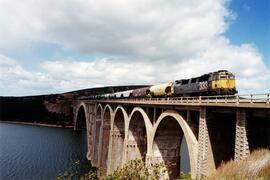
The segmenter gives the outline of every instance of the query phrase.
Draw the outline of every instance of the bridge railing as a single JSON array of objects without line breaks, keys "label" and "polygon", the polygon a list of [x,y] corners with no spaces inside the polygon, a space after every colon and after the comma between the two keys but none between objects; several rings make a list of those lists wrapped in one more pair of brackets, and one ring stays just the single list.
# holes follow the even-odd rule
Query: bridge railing
[{"label": "bridge railing", "polygon": [[257,103],[270,105],[270,93],[266,94],[258,94],[230,95],[209,96],[201,96],[181,97],[171,97],[163,98],[165,97],[159,98],[149,98],[151,97],[145,98],[134,98],[106,99],[102,99],[96,101],[104,101],[125,102],[135,102],[155,103],[160,104],[158,103],[175,104],[204,104],[223,103],[232,104],[251,103],[249,104]]}]

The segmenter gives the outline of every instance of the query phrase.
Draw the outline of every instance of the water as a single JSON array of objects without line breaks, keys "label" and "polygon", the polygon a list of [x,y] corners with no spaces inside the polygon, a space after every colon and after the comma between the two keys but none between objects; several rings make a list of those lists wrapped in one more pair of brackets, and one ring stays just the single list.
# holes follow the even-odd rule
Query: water
[{"label": "water", "polygon": [[[85,164],[89,164],[86,159],[87,148],[86,135],[86,131],[75,132],[71,129],[67,129],[47,127],[42,127],[23,125],[0,123],[0,180],[13,180],[49,179],[55,179],[58,174],[68,171],[82,170],[73,164],[78,160]],[[186,141],[183,139],[181,147],[181,163],[180,167],[182,172],[190,172],[190,165]],[[81,175],[85,172],[81,171]]]},{"label": "water", "polygon": [[181,172],[188,173],[190,172],[190,161],[188,151],[188,149],[185,137],[183,137],[183,138],[180,151],[180,157],[181,155],[180,162],[180,168]]},{"label": "water", "polygon": [[3,180],[21,179],[19,180],[44,179],[54,179],[60,173],[67,171],[74,171],[79,169],[74,163],[75,161],[80,160],[80,162],[87,163],[86,156],[87,150],[86,135],[86,131],[75,132],[71,129],[67,129],[46,127],[38,127],[34,126],[0,123],[0,179]]}]

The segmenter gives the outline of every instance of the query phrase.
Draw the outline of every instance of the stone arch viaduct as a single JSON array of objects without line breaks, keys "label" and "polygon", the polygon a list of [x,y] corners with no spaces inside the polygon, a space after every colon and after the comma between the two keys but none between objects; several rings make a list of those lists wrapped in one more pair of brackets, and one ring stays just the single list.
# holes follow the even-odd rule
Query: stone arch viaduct
[{"label": "stone arch viaduct", "polygon": [[91,161],[92,165],[98,167],[102,176],[113,172],[116,168],[121,167],[130,160],[139,158],[147,163],[156,162],[164,162],[166,171],[165,169],[164,179],[176,179],[179,175],[181,169],[180,164],[180,151],[183,138],[186,140],[190,165],[191,176],[194,179],[211,174],[224,162],[234,159],[239,160],[244,159],[253,150],[257,148],[270,148],[270,114],[269,93],[262,98],[255,99],[253,94],[250,98],[245,99],[237,97],[232,98],[222,97],[202,97],[162,98],[94,100],[83,99],[74,101],[73,111],[74,115],[74,130],[77,130],[85,126],[87,130],[87,139],[88,149],[87,158]]}]

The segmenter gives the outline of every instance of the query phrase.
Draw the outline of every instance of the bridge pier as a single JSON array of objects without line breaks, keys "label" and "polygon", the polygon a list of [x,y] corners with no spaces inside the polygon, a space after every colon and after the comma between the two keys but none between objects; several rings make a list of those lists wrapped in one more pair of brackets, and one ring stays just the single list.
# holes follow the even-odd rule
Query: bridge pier
[{"label": "bridge pier", "polygon": [[191,121],[191,111],[189,110],[187,110],[187,118],[186,119],[189,124]]},{"label": "bridge pier", "polygon": [[249,154],[250,153],[249,148],[247,133],[247,119],[246,110],[244,109],[237,109],[236,116],[236,128],[235,145],[235,153],[234,158],[237,160],[242,160],[246,158]]},{"label": "bridge pier", "polygon": [[112,158],[112,154],[113,138],[113,128],[112,130],[113,126],[112,119],[116,118],[114,116],[116,115],[113,113],[112,112],[110,126],[109,137],[108,152],[106,167],[106,175],[110,174],[111,172],[111,168],[112,170],[111,166],[112,162],[111,163]]},{"label": "bridge pier", "polygon": [[91,141],[90,153],[91,155],[91,162],[92,162],[94,158],[95,144],[96,133],[95,130],[96,115],[97,113],[97,104],[95,104],[92,106],[93,108],[91,123],[92,127],[91,126],[92,131],[91,135],[93,136],[90,137]]},{"label": "bridge pier", "polygon": [[88,116],[86,119],[86,127],[87,133],[86,131],[87,137],[87,159],[90,160],[91,160],[91,155],[90,151],[91,145],[91,138],[90,138],[92,135],[92,117],[93,119],[92,115],[93,113],[92,109],[93,110],[92,106],[89,106],[87,107],[88,113],[87,112]]},{"label": "bridge pier", "polygon": [[100,129],[102,118],[101,120],[102,116],[102,113],[103,111],[101,106],[97,106],[95,115],[94,119],[93,123],[94,122],[93,132],[95,132],[93,136],[93,148],[92,146],[93,152],[93,156],[91,157],[93,157],[91,162],[93,166],[98,166],[99,152],[99,147],[100,133]]},{"label": "bridge pier", "polygon": [[215,170],[215,166],[212,148],[211,145],[208,128],[209,121],[208,123],[210,114],[207,114],[207,110],[206,107],[201,107],[200,111],[199,124],[199,133],[198,137],[199,149],[197,167],[197,176],[199,179],[203,176],[206,176],[210,174]]}]

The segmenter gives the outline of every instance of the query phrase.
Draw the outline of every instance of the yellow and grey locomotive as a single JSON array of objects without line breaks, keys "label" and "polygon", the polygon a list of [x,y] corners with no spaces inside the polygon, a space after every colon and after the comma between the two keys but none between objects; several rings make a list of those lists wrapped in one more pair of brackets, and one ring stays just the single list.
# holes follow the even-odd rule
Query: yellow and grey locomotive
[{"label": "yellow and grey locomotive", "polygon": [[206,74],[205,74],[201,76],[189,79],[184,79],[175,81],[172,87],[172,93],[174,96],[189,95],[232,95],[236,93],[237,93],[235,86],[235,76],[230,72],[226,70],[219,70],[219,71]]}]

